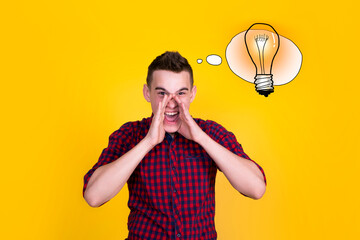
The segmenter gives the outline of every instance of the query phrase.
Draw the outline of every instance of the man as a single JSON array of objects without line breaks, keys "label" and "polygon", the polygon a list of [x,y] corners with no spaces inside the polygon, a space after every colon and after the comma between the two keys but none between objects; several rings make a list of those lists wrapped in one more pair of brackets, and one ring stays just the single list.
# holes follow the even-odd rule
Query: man
[{"label": "man", "polygon": [[131,211],[128,220],[129,240],[136,239],[216,239],[217,235],[214,224],[215,206],[215,180],[217,169],[222,171],[235,189],[244,195],[256,199],[261,198],[265,192],[266,181],[263,169],[247,156],[233,134],[215,122],[192,118],[189,112],[190,103],[194,100],[197,88],[193,84],[193,75],[191,65],[177,52],[166,52],[155,59],[148,68],[147,84],[144,85],[143,92],[145,99],[151,103],[153,115],[140,121],[126,123],[121,128],[110,135],[108,147],[104,149],[98,161],[90,171],[85,175],[83,193],[85,199],[90,206],[95,207],[100,206],[115,196],[127,182],[129,190],[129,200],[128,205]]}]

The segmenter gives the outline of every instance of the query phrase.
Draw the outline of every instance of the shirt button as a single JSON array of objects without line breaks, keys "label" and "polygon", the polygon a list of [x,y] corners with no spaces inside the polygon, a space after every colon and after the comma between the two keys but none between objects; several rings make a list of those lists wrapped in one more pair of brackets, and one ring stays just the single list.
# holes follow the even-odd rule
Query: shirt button
[{"label": "shirt button", "polygon": [[172,167],[173,170],[175,170],[175,167]]},{"label": "shirt button", "polygon": [[176,193],[176,189],[174,189],[173,192]]},{"label": "shirt button", "polygon": [[179,239],[181,236],[181,234],[178,233],[177,236]]}]

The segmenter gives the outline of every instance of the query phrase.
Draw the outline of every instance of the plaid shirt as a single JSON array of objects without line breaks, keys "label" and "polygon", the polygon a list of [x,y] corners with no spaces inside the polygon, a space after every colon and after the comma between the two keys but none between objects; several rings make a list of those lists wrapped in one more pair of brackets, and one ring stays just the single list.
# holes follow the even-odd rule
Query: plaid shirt
[{"label": "plaid shirt", "polygon": [[[217,238],[214,221],[215,209],[215,179],[218,167],[202,147],[195,142],[187,139],[176,132],[174,138],[166,133],[165,139],[146,154],[132,174],[128,181],[129,197],[128,205],[131,211],[128,218],[129,240],[148,239],[169,239],[206,240]],[[108,147],[104,149],[98,161],[89,172],[85,175],[84,180],[83,195],[91,175],[96,169],[117,159],[131,149],[145,137],[151,124],[152,117],[139,121],[126,123],[121,128],[110,135]],[[215,122],[207,120],[194,119],[202,130],[208,134],[211,138],[232,152],[246,159],[250,159],[245,153],[233,134]],[[260,166],[256,164],[264,175],[264,180],[266,184],[265,174]]]}]

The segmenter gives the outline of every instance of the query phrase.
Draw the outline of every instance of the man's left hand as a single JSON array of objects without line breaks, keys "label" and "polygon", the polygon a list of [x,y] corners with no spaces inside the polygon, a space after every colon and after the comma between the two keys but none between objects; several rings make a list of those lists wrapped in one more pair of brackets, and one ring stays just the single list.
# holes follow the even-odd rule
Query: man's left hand
[{"label": "man's left hand", "polygon": [[190,114],[189,111],[181,101],[178,96],[174,96],[174,98],[178,104],[179,106],[180,113],[181,125],[178,131],[178,132],[186,138],[195,142],[199,143],[200,140],[204,133],[202,130],[194,120]]}]

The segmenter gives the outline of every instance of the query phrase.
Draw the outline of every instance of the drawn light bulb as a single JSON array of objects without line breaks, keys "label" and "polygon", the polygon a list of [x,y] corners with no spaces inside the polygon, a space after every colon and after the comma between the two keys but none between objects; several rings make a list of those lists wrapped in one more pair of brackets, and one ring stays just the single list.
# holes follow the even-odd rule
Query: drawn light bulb
[{"label": "drawn light bulb", "polygon": [[280,39],[278,34],[272,26],[268,24],[262,23],[255,23],[247,30],[244,36],[245,43],[247,51],[256,69],[255,81],[254,81],[256,90],[258,93],[267,97],[270,93],[274,92],[273,81],[272,76],[272,67],[274,59],[278,51],[280,44]]}]

